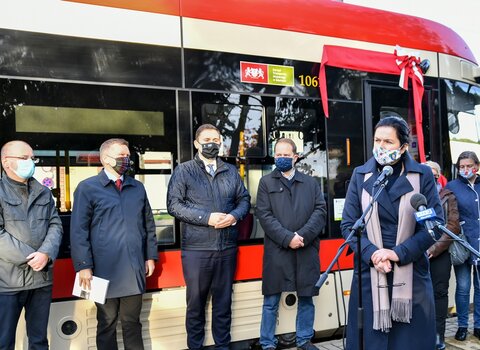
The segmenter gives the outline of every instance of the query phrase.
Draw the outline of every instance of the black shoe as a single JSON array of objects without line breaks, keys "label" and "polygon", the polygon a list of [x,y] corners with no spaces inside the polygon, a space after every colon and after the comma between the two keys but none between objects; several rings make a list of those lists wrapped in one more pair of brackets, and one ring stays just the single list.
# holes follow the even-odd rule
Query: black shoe
[{"label": "black shoe", "polygon": [[459,327],[455,335],[455,339],[459,341],[464,341],[466,339],[467,335],[467,328],[465,327]]},{"label": "black shoe", "polygon": [[480,328],[474,328],[474,330],[473,334],[476,338],[480,339]]},{"label": "black shoe", "polygon": [[309,341],[301,346],[297,347],[298,350],[318,350],[318,348]]},{"label": "black shoe", "polygon": [[436,344],[435,350],[444,350],[446,349],[446,345],[445,345],[443,337],[438,334],[437,333]]}]

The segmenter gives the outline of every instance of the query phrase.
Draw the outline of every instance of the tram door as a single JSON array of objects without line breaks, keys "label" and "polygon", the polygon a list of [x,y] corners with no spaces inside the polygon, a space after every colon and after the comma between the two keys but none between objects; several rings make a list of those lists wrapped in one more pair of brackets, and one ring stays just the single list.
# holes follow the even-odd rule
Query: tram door
[{"label": "tram door", "polygon": [[[397,85],[390,83],[390,84],[365,82],[364,87],[364,108],[365,136],[366,156],[368,160],[372,155],[374,128],[377,123],[382,119],[386,117],[393,116],[400,117],[406,121],[411,131],[411,138],[409,146],[409,153],[415,160],[419,161],[419,154],[413,102],[412,94],[408,91],[401,88]],[[424,121],[428,120],[428,116],[424,114]]]}]

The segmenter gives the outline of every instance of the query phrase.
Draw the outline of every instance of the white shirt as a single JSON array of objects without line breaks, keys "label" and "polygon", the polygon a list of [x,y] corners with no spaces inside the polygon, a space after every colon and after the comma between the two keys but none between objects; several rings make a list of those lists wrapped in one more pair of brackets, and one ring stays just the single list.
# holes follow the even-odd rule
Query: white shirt
[{"label": "white shirt", "polygon": [[[105,173],[108,178],[109,179],[113,181],[115,184],[115,182],[117,179],[117,177],[109,172],[108,170],[104,168]],[[123,184],[124,177],[122,174],[119,179],[122,181]]]}]

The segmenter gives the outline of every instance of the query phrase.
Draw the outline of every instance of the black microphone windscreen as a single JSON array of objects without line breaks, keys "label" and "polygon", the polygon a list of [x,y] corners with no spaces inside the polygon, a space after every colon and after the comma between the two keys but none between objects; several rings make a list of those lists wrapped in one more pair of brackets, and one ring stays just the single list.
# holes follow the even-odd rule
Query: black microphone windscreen
[{"label": "black microphone windscreen", "polygon": [[422,205],[426,207],[427,205],[427,201],[425,196],[419,193],[416,193],[411,197],[410,202],[411,206],[416,210],[418,210],[421,205],[422,207]]}]

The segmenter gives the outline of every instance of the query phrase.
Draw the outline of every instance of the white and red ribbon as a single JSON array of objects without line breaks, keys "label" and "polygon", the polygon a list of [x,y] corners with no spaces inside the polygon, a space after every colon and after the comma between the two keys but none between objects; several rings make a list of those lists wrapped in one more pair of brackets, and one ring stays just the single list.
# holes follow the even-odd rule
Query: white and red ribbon
[{"label": "white and red ribbon", "polygon": [[423,86],[424,81],[423,79],[423,75],[420,69],[420,58],[417,52],[408,52],[397,45],[395,50],[395,54],[397,57],[395,61],[397,65],[401,71],[400,73],[399,86],[404,89],[408,91],[408,82],[409,78],[412,78],[412,83],[417,82],[415,83],[419,84]]}]

